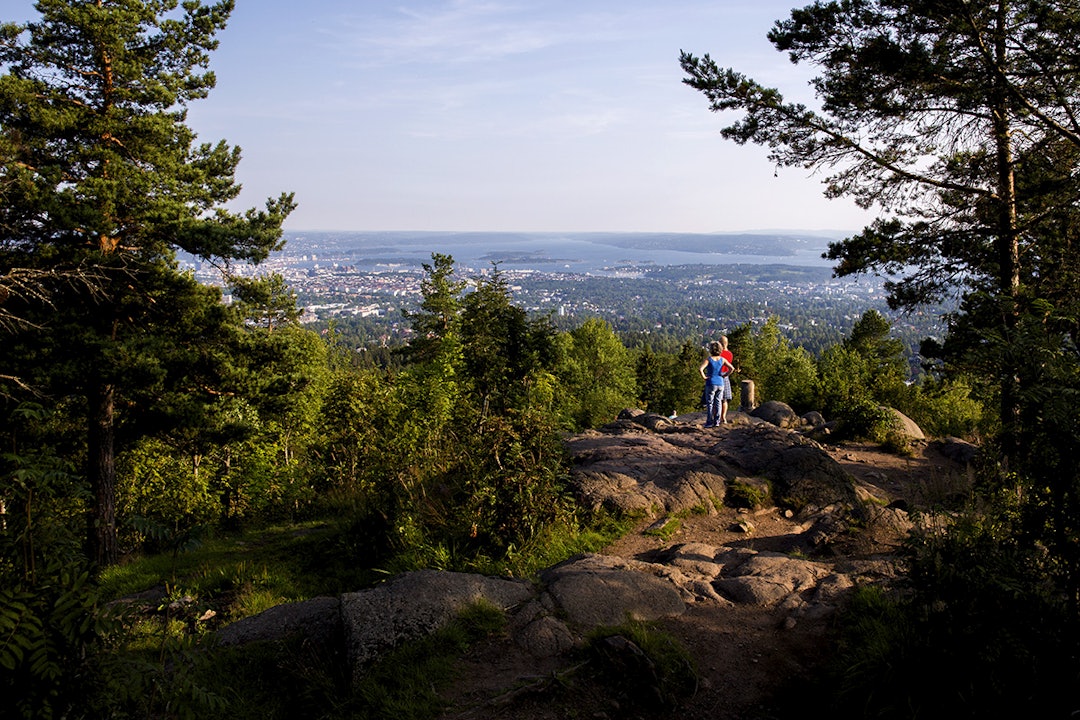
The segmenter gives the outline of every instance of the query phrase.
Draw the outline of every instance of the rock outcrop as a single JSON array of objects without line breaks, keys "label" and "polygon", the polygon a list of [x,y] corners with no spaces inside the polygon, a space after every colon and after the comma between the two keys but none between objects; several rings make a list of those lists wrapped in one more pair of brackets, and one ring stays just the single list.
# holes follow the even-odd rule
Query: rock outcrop
[{"label": "rock outcrop", "polygon": [[887,568],[855,564],[841,569],[814,556],[852,528],[880,522],[896,538],[907,531],[905,512],[885,507],[864,491],[857,491],[855,481],[821,446],[796,432],[744,416],[721,428],[705,429],[698,415],[675,419],[628,410],[610,425],[565,439],[572,459],[572,487],[585,505],[650,518],[688,512],[716,514],[733,484],[768,485],[778,506],[789,513],[792,531],[787,548],[801,551],[795,554],[750,547],[683,543],[634,557],[594,554],[577,556],[540,573],[537,582],[429,570],[401,574],[372,589],[278,607],[228,626],[218,633],[222,642],[233,644],[299,633],[325,641],[344,644],[354,675],[362,674],[373,660],[402,642],[435,631],[471,603],[484,601],[506,611],[513,640],[520,653],[553,658],[580,644],[587,633],[597,627],[617,625],[629,619],[646,620],[677,617],[695,606],[776,608],[786,614],[788,624],[834,612],[855,582],[888,576]]}]

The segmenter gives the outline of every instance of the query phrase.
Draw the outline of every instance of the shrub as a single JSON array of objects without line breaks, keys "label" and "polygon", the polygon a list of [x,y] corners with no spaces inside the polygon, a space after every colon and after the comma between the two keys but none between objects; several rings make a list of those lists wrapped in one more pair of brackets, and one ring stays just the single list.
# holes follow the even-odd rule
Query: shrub
[{"label": "shrub", "polygon": [[1074,654],[1078,636],[1077,619],[1069,614],[1063,597],[1053,590],[1052,564],[1038,547],[1020,542],[1010,514],[992,510],[989,514],[964,513],[947,530],[914,535],[907,548],[911,592],[894,598],[872,588],[860,590],[840,620],[841,635],[833,677],[840,716],[892,718],[926,717],[1064,717],[1075,708],[1073,690],[1080,667]]},{"label": "shrub", "polygon": [[85,570],[52,564],[39,570],[32,577],[0,590],[0,671],[0,691],[5,709],[16,717],[33,718],[65,717],[80,704],[94,681],[94,664],[100,644],[110,625],[108,618],[100,615],[96,608],[98,597]]},{"label": "shrub", "polygon": [[913,393],[909,407],[905,408],[906,413],[929,435],[936,437],[954,436],[968,439],[980,432],[987,420],[982,403],[972,395],[972,387],[964,380],[936,380],[926,376]]}]

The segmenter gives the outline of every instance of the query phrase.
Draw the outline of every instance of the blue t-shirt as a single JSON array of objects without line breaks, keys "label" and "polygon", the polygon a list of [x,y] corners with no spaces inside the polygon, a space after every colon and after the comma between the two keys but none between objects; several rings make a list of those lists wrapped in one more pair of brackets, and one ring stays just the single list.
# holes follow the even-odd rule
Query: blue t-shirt
[{"label": "blue t-shirt", "polygon": [[708,360],[709,365],[708,382],[715,385],[719,385],[723,383],[724,379],[724,375],[723,371],[724,367],[724,360],[721,358],[717,358],[709,357]]}]

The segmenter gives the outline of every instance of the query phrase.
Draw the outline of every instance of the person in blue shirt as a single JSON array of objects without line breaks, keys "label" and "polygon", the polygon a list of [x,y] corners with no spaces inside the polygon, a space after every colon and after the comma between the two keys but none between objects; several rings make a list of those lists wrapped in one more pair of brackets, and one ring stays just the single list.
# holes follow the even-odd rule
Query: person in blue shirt
[{"label": "person in blue shirt", "polygon": [[726,377],[735,369],[732,363],[724,354],[724,345],[718,341],[712,341],[708,347],[709,356],[704,360],[699,368],[700,375],[705,381],[704,398],[706,402],[707,416],[705,424],[706,428],[715,427],[722,422],[726,422],[725,413],[727,401],[731,399],[729,382]]}]

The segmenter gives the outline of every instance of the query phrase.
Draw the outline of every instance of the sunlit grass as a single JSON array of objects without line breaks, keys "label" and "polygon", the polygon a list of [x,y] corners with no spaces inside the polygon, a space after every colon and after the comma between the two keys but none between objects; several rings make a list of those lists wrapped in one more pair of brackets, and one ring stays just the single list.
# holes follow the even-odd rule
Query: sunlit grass
[{"label": "sunlit grass", "polygon": [[[324,523],[307,523],[269,527],[237,534],[224,534],[208,538],[191,550],[175,554],[170,553],[132,557],[123,563],[106,569],[99,578],[104,598],[114,599],[154,590],[165,593],[193,596],[199,602],[214,603],[233,619],[257,613],[274,605],[339,590],[328,585],[323,562],[319,560],[317,549],[324,538],[333,532],[333,527]],[[357,579],[357,586],[348,589],[359,589],[361,580]]]}]

